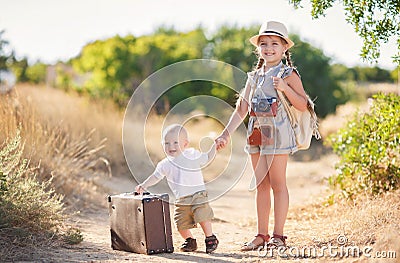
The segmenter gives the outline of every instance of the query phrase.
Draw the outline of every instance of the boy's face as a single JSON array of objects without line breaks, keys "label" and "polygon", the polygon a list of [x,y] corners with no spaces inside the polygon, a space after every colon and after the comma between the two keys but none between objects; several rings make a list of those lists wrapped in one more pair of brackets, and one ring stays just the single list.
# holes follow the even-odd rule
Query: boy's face
[{"label": "boy's face", "polygon": [[187,137],[181,132],[180,134],[178,131],[173,131],[168,133],[167,133],[164,138],[163,145],[165,153],[169,156],[175,157],[180,155],[184,149],[188,146],[188,141]]}]

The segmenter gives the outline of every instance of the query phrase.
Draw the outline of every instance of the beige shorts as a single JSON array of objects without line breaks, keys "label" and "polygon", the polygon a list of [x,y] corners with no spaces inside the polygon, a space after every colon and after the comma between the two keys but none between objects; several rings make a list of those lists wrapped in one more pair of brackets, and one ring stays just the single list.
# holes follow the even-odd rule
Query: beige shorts
[{"label": "beige shorts", "polygon": [[183,230],[187,229],[196,228],[198,223],[206,221],[210,221],[214,216],[213,211],[208,202],[208,195],[206,191],[202,191],[194,194],[177,199],[175,205],[174,220],[178,230]]}]

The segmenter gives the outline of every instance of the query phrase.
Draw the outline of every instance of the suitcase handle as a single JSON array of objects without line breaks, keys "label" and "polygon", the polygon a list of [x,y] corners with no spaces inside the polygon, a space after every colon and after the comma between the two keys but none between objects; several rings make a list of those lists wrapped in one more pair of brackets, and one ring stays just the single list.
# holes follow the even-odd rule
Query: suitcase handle
[{"label": "suitcase handle", "polygon": [[[150,192],[143,192],[142,196],[143,195],[150,195]],[[134,194],[135,196],[140,195],[138,192],[134,192]]]}]

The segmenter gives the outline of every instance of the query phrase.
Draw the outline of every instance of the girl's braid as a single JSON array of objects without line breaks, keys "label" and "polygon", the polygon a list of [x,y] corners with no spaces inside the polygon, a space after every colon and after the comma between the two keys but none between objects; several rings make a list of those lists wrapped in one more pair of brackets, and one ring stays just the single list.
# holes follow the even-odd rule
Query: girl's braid
[{"label": "girl's braid", "polygon": [[289,67],[293,67],[293,63],[291,59],[291,54],[289,50],[286,50],[285,55],[286,59],[286,63]]},{"label": "girl's braid", "polygon": [[264,63],[264,59],[260,56],[258,57],[258,61],[255,67],[255,69],[258,69],[262,67]]}]

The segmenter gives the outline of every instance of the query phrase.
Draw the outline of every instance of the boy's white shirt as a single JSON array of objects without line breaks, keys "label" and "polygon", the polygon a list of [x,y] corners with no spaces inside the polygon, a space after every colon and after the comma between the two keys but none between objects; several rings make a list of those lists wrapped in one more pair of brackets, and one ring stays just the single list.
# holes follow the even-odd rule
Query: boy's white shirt
[{"label": "boy's white shirt", "polygon": [[166,177],[169,186],[177,199],[184,196],[191,195],[197,192],[206,190],[204,183],[203,176],[201,168],[208,163],[211,157],[208,153],[203,153],[193,148],[187,148],[178,156],[174,157],[168,156],[158,163],[154,172],[151,176],[142,183],[142,185],[145,189],[157,183],[165,177]]}]

